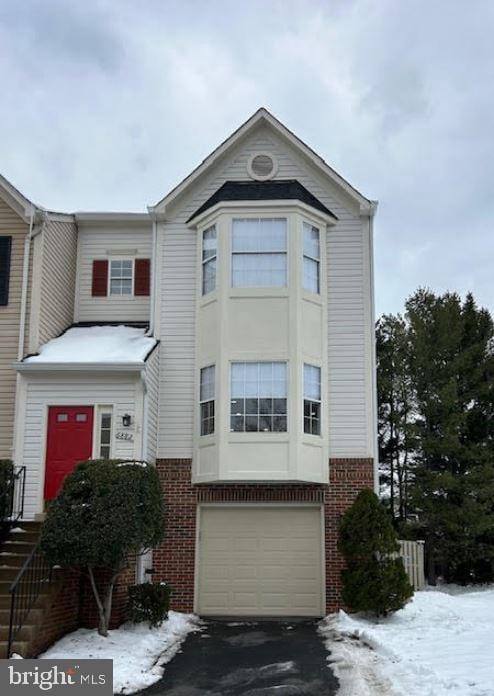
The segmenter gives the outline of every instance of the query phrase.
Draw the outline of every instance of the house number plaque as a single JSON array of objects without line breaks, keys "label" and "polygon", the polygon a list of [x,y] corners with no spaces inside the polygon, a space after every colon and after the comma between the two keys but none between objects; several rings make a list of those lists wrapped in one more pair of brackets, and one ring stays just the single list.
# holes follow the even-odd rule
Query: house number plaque
[{"label": "house number plaque", "polygon": [[132,442],[134,441],[134,438],[132,433],[131,432],[123,431],[118,431],[116,434],[116,439],[121,440]]}]

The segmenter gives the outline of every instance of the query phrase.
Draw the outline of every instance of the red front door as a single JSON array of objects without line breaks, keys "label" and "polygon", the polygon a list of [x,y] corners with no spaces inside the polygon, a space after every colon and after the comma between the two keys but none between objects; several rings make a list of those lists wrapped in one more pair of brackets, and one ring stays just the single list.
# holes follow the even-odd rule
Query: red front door
[{"label": "red front door", "polygon": [[92,458],[93,412],[93,407],[89,406],[49,406],[44,494],[45,500],[51,500],[56,496],[66,475],[73,471],[77,463]]}]

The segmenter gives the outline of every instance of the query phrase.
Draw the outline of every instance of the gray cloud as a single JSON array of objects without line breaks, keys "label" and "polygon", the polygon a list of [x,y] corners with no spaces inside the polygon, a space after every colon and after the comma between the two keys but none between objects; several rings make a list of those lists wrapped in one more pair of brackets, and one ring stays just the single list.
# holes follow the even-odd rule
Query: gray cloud
[{"label": "gray cloud", "polygon": [[492,261],[494,254],[494,207],[492,193],[494,166],[493,112],[494,56],[490,45],[494,21],[494,4],[488,0],[467,4],[455,1],[395,0],[277,0],[234,3],[229,0],[177,0],[137,2],[101,0],[4,0],[0,6],[0,128],[0,170],[32,199],[57,209],[141,209],[159,199],[261,104],[267,107],[369,197],[381,200],[376,227],[377,310],[396,311],[419,284],[438,290],[474,291],[480,302],[494,309]]}]

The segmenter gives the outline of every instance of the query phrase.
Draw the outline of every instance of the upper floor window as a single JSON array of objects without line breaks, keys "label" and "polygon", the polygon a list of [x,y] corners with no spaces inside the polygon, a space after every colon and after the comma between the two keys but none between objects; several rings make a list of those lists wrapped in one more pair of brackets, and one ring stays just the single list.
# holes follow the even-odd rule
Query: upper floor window
[{"label": "upper floor window", "polygon": [[205,295],[215,290],[216,284],[216,269],[217,247],[217,238],[215,225],[203,231],[202,239],[202,294]]},{"label": "upper floor window", "polygon": [[133,286],[133,260],[111,260],[110,265],[110,272],[109,295],[131,295]]},{"label": "upper floor window", "polygon": [[304,432],[310,434],[317,435],[321,435],[321,367],[304,364]]},{"label": "upper floor window", "polygon": [[233,220],[232,231],[232,287],[282,287],[287,285],[287,221],[283,218],[247,218]]},{"label": "upper floor window", "polygon": [[201,369],[200,374],[200,431],[201,435],[208,435],[214,433],[215,421],[215,366],[213,365]]},{"label": "upper floor window", "polygon": [[285,362],[236,362],[231,364],[231,432],[287,432],[287,366]]},{"label": "upper floor window", "polygon": [[151,264],[149,258],[138,258],[136,259],[110,259],[93,260],[92,267],[92,274],[91,293],[93,297],[105,297],[109,295],[122,296],[150,296],[150,280]]},{"label": "upper floor window", "polygon": [[314,293],[320,293],[320,246],[319,229],[311,224],[304,222],[303,225],[303,285],[304,289]]},{"label": "upper floor window", "polygon": [[12,237],[10,236],[0,236],[0,306],[4,306],[8,305],[10,274],[11,251]]}]

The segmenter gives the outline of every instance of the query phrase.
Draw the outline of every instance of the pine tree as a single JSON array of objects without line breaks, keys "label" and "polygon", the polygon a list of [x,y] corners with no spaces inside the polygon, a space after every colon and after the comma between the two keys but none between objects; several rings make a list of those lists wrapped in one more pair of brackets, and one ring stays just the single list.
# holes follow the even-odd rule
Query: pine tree
[{"label": "pine tree", "polygon": [[400,315],[385,315],[377,322],[376,331],[378,409],[378,435],[381,484],[385,498],[389,493],[389,505],[392,516],[399,523],[407,518],[409,498],[409,487],[413,472],[413,457],[414,445],[412,424],[413,420],[413,386],[410,375],[410,344],[407,325]]},{"label": "pine tree", "polygon": [[346,567],[342,574],[343,589],[342,593],[343,601],[351,610],[371,612],[379,616],[384,616],[401,608],[412,595],[413,590],[408,580],[401,558],[396,556],[399,547],[390,518],[376,495],[370,490],[362,490],[341,520],[339,538],[339,548],[346,561]]}]

